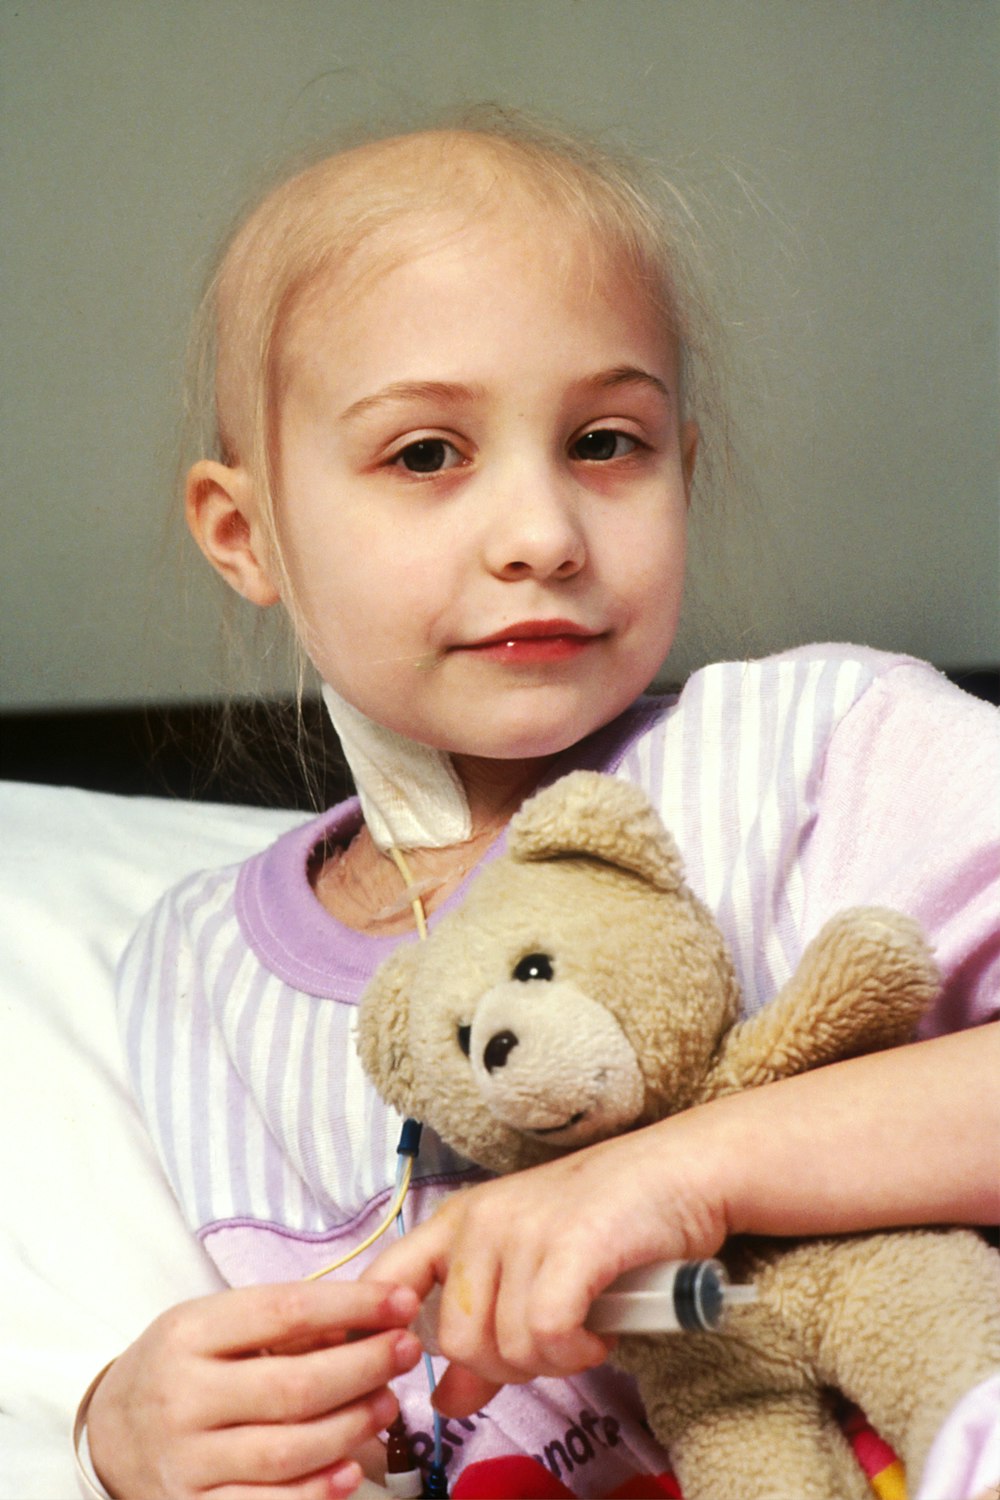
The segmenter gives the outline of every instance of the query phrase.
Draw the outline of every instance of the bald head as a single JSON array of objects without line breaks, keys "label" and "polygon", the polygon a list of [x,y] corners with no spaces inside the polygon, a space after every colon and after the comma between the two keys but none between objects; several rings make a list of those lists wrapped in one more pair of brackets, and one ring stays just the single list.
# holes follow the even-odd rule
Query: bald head
[{"label": "bald head", "polygon": [[265,509],[274,512],[271,496],[275,434],[287,369],[313,295],[363,296],[394,265],[496,216],[499,233],[514,218],[538,235],[539,255],[556,273],[562,248],[570,241],[591,245],[596,272],[612,263],[649,295],[651,313],[683,350],[687,324],[676,285],[673,237],[652,196],[643,192],[626,166],[588,143],[500,119],[486,127],[435,129],[373,141],[322,159],[284,181],[264,197],[237,230],[226,251],[214,285],[215,403],[219,447],[226,462],[244,465],[253,475]]}]

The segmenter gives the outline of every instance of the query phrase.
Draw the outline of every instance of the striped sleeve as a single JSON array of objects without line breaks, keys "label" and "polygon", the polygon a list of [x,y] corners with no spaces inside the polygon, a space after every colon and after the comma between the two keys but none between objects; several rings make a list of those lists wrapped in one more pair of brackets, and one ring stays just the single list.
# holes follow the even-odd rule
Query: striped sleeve
[{"label": "striped sleeve", "polygon": [[749,1013],[766,1003],[794,970],[805,944],[833,912],[860,903],[893,906],[922,922],[946,979],[941,1001],[924,1026],[929,1035],[991,1019],[1000,1009],[1000,715],[955,688],[928,665],[859,648],[813,647],[756,662],[720,664],[693,675],[672,711],[630,747],[617,773],[645,787],[680,843],[691,885],[715,913],[731,947]]},{"label": "striped sleeve", "polygon": [[[261,963],[242,933],[233,898],[236,872],[230,869],[195,875],[169,893],[139,928],[122,961],[118,979],[119,1019],[133,1088],[168,1178],[191,1227],[200,1234],[221,1223],[272,1225],[307,1238],[339,1232],[386,1194],[395,1174],[398,1122],[364,1074],[352,1036],[356,1007],[294,989]],[[442,1163],[429,1148],[424,1165],[427,1175],[441,1171]]]},{"label": "striped sleeve", "polygon": [[235,942],[231,912],[232,877],[229,871],[199,873],[168,893],[137,930],[123,958],[118,975],[119,1018],[132,1085],[168,1177],[192,1227],[201,1226],[212,1211],[213,1185],[220,1156],[230,1163],[247,1153],[246,1122],[234,1123],[227,1108],[206,1111],[208,1100],[224,1101],[235,1093],[231,1069],[212,1022],[209,995],[212,981],[236,979],[231,969],[247,956],[246,946]]},{"label": "striped sleeve", "polygon": [[880,676],[835,729],[826,759],[817,819],[806,862],[809,896],[805,925],[813,932],[833,910],[846,905],[877,903],[900,908],[918,920],[930,939],[945,980],[941,999],[922,1029],[930,1036],[995,1019],[1000,1015],[1000,716],[996,709],[965,694],[928,666],[907,662]]},{"label": "striped sleeve", "polygon": [[824,754],[836,723],[866,689],[878,664],[872,653],[845,654],[814,648],[758,661],[716,664],[692,676],[673,711],[635,744],[625,758],[618,773],[646,788],[681,847],[690,884],[716,915],[732,951],[748,1012],[758,1010],[792,974],[801,952],[807,898],[802,857],[816,816]]}]

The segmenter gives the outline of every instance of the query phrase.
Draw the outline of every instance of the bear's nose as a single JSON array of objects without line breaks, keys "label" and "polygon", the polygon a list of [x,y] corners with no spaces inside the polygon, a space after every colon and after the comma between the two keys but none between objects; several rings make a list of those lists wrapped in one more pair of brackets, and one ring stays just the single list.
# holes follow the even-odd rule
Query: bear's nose
[{"label": "bear's nose", "polygon": [[484,1064],[488,1072],[492,1073],[498,1069],[504,1067],[510,1054],[518,1044],[518,1038],[511,1030],[507,1029],[494,1034],[486,1045],[483,1055]]}]

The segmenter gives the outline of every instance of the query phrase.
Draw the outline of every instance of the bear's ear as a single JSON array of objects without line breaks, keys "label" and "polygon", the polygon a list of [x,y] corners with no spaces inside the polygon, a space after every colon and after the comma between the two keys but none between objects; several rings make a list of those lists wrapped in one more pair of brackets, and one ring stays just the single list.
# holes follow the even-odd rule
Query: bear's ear
[{"label": "bear's ear", "polygon": [[415,1073],[410,1038],[409,1015],[409,986],[420,957],[420,944],[406,944],[391,955],[381,966],[366,989],[359,1006],[356,1042],[362,1066],[383,1099],[403,1114],[419,1113],[415,1092]]},{"label": "bear's ear", "polygon": [[508,848],[514,859],[529,861],[576,855],[590,856],[640,876],[662,891],[676,891],[683,885],[683,866],[677,847],[645,794],[633,785],[604,774],[583,770],[571,773],[528,799],[510,823]]}]

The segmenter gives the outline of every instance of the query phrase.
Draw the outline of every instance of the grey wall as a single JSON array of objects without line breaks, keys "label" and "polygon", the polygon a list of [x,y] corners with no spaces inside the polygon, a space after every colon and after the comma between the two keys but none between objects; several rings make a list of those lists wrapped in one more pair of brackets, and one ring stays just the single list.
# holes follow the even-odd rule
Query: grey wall
[{"label": "grey wall", "polygon": [[695,583],[672,673],[713,652],[746,654],[810,638],[855,638],[962,666],[1000,658],[996,464],[997,360],[997,5],[970,0],[316,0],[3,0],[0,4],[4,418],[0,479],[3,511],[0,702],[8,706],[184,699],[239,685],[219,664],[216,593],[199,567],[180,568],[165,527],[172,494],[186,324],[212,244],[264,166],[336,127],[490,96],[620,138],[707,184],[717,208],[707,220],[726,248],[719,298],[747,358],[736,396],[752,483],[720,520],[704,501]]}]

